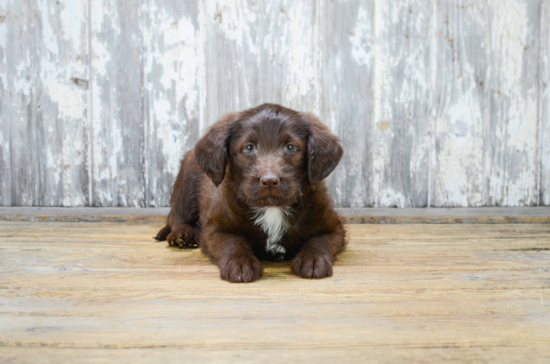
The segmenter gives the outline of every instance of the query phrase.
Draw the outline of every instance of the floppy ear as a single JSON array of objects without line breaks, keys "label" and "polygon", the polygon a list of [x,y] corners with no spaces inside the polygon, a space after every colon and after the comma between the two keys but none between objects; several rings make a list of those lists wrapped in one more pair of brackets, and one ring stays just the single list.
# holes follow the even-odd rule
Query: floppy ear
[{"label": "floppy ear", "polygon": [[340,144],[339,138],[330,131],[328,127],[323,124],[316,116],[310,113],[303,113],[302,118],[310,125],[310,134],[307,143],[307,173],[309,184],[313,184],[326,178],[337,166],[343,154],[343,150]]},{"label": "floppy ear", "polygon": [[205,172],[211,179],[215,186],[218,186],[224,179],[228,156],[228,144],[230,137],[232,126],[238,115],[237,113],[229,113],[220,119],[209,128],[207,132],[197,143],[194,150],[195,156],[199,164]]}]

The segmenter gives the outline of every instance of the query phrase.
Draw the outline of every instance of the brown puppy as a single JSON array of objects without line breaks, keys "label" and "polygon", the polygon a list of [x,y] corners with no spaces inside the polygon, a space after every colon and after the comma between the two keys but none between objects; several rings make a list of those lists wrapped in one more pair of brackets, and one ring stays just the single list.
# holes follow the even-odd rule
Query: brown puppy
[{"label": "brown puppy", "polygon": [[273,104],[266,104],[241,112],[228,114],[215,123],[184,158],[173,191],[167,224],[156,236],[156,240],[167,240],[172,245],[180,247],[199,247],[220,268],[221,278],[233,282],[249,282],[262,278],[261,260],[273,260],[292,259],[291,268],[294,273],[304,278],[320,278],[332,275],[332,266],[336,255],[345,247],[345,232],[340,218],[334,210],[323,181],[336,167],[343,154],[338,138],[312,114],[298,112]]}]

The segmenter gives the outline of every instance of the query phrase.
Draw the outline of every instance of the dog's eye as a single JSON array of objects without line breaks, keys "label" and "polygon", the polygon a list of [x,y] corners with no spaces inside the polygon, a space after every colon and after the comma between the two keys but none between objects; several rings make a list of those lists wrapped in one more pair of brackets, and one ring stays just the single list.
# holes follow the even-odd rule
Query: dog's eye
[{"label": "dog's eye", "polygon": [[297,149],[294,145],[290,144],[286,145],[286,150],[291,153],[294,153]]},{"label": "dog's eye", "polygon": [[250,144],[249,144],[244,147],[243,152],[247,153],[251,153],[254,149],[254,145]]}]

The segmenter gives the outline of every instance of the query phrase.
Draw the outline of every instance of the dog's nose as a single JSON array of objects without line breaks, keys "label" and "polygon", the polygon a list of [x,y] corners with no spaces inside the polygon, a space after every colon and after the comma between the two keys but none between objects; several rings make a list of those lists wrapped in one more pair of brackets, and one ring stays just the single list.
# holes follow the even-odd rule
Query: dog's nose
[{"label": "dog's nose", "polygon": [[260,180],[261,183],[264,188],[277,188],[280,179],[273,175],[268,175],[263,177]]}]

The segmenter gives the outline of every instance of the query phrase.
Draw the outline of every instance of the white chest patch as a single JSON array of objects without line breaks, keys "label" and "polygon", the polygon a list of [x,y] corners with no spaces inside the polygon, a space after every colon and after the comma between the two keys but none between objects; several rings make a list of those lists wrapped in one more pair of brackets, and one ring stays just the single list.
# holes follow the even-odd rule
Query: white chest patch
[{"label": "white chest patch", "polygon": [[255,225],[259,226],[268,236],[266,247],[266,251],[275,254],[279,253],[284,254],[287,250],[279,243],[282,237],[288,229],[289,225],[287,219],[291,212],[290,208],[286,207],[258,207],[254,209],[254,213],[253,217]]}]

